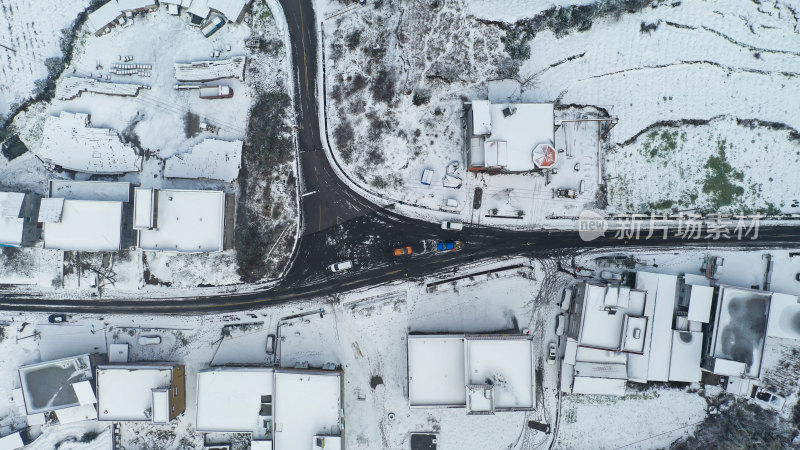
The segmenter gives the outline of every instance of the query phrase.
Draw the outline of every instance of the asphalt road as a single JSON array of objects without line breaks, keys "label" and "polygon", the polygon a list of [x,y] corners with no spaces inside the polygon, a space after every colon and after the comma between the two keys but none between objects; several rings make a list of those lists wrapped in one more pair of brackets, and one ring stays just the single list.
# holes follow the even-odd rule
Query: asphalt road
[{"label": "asphalt road", "polygon": [[[304,230],[292,266],[284,279],[277,286],[257,292],[161,299],[48,299],[8,292],[0,294],[0,309],[25,311],[160,314],[168,313],[203,314],[250,309],[276,303],[334,294],[353,289],[405,279],[414,279],[480,260],[512,256],[547,257],[573,254],[590,249],[604,248],[621,252],[638,247],[660,248],[745,246],[752,248],[797,248],[800,241],[800,227],[773,227],[761,229],[757,240],[697,241],[671,237],[667,240],[616,240],[610,236],[586,243],[581,241],[576,231],[548,232],[521,232],[481,227],[467,227],[460,232],[445,231],[438,225],[401,216],[388,207],[376,205],[360,197],[338,178],[326,157],[319,125],[316,97],[316,45],[315,19],[310,0],[281,0],[289,27],[296,80],[296,101],[301,127],[298,132],[303,192],[302,203]],[[440,240],[459,240],[465,243],[463,249],[455,252],[436,252],[435,243]],[[330,263],[351,259],[356,266],[349,272],[333,274],[325,269]],[[413,248],[413,255],[395,258],[391,248],[408,245]]]}]

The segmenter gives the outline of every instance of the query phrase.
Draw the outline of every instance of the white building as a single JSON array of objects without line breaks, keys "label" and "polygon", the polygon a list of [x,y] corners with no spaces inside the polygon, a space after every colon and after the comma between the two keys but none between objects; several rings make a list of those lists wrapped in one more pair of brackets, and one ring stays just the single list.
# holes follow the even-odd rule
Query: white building
[{"label": "white building", "polygon": [[467,146],[466,150],[469,169],[473,171],[528,172],[537,169],[545,169],[555,165],[557,153],[554,148],[554,108],[552,104],[504,104],[492,103],[487,100],[476,100],[471,102],[467,114]]},{"label": "white building", "polygon": [[169,364],[135,364],[133,365],[114,365],[98,366],[96,376],[98,419],[105,421],[148,421],[159,424],[166,424],[185,410],[185,395],[184,366]]},{"label": "white building", "polygon": [[89,15],[86,22],[90,32],[96,35],[100,35],[110,27],[115,25],[116,21],[124,16],[130,17],[133,13],[149,10],[158,6],[157,0],[110,0]]},{"label": "white building", "polygon": [[118,182],[89,182],[71,181],[67,182],[53,181],[51,187],[50,198],[41,199],[38,221],[43,224],[44,248],[72,251],[115,251],[121,248],[123,204],[129,201],[130,184]]},{"label": "white building", "polygon": [[266,368],[217,367],[198,372],[196,415],[196,430],[203,432],[229,432],[250,433],[255,446],[279,449],[313,448],[318,439],[325,442],[325,449],[336,449],[341,447],[340,439],[343,428],[341,387],[342,383],[342,373],[338,371],[276,369]]},{"label": "white building", "polygon": [[25,212],[23,207],[25,202],[26,194],[13,192],[0,192],[0,246],[20,247],[23,242],[25,219]]},{"label": "white building", "polygon": [[448,407],[455,408],[467,408],[468,414],[492,414],[497,411],[529,410],[534,408],[533,348],[531,337],[522,335],[409,335],[407,340],[408,350],[408,375],[409,403],[412,408]]},{"label": "white building", "polygon": [[138,247],[143,250],[196,253],[203,252],[217,252],[227,248],[232,239],[234,202],[232,197],[220,191],[211,191],[135,188],[133,225],[138,232]]},{"label": "white building", "polygon": [[[705,286],[700,286],[690,295],[689,316],[679,315],[673,326],[681,285],[677,276],[637,271],[634,289],[623,286],[607,286],[583,283],[575,288],[571,304],[566,347],[562,368],[562,389],[574,393],[591,394],[624,395],[628,381],[643,383],[654,381],[698,382],[701,378],[701,358],[703,339],[703,316],[701,312],[708,303],[710,293]],[[704,321],[709,322],[707,309]]]},{"label": "white building", "polygon": [[193,147],[190,152],[179,154],[167,159],[164,171],[165,177],[175,178],[195,179],[199,178],[210,179],[232,182],[238,178],[241,163],[243,142],[238,140],[228,141],[210,138],[204,140]]},{"label": "white building", "polygon": [[91,127],[89,114],[61,112],[59,116],[48,116],[44,126],[42,143],[34,153],[45,162],[73,171],[97,174],[119,174],[129,172],[137,172],[141,170],[142,158],[136,151],[132,145],[123,143],[117,133],[110,129]]},{"label": "white building", "polygon": [[228,21],[239,23],[243,19],[246,8],[250,0],[206,0],[208,8],[218,11],[225,16]]}]

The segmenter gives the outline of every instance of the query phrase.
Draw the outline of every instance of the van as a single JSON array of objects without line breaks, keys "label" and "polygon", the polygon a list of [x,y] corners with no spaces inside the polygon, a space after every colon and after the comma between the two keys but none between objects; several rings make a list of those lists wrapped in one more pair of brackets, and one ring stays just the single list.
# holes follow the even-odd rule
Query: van
[{"label": "van", "polygon": [[463,229],[463,223],[458,222],[442,221],[441,226],[443,230],[453,230],[457,231]]}]

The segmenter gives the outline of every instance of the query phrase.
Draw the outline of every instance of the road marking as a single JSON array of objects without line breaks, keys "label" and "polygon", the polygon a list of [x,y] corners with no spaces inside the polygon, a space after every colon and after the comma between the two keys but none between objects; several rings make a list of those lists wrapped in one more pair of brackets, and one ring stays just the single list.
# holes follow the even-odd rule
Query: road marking
[{"label": "road marking", "polygon": [[309,92],[308,86],[307,65],[307,57],[306,53],[305,41],[306,31],[304,27],[303,12],[302,5],[300,0],[298,0],[298,6],[300,13],[300,15],[301,43],[302,41],[303,49],[304,66],[305,84],[306,92]]},{"label": "road marking", "polygon": [[386,275],[389,275],[397,273],[402,271],[402,269],[396,269],[398,270],[391,271],[386,273]]},{"label": "road marking", "polygon": [[319,210],[319,216],[318,231],[321,231],[322,212],[322,210],[321,205],[320,203]]},{"label": "road marking", "polygon": [[354,284],[358,282],[358,280],[354,281],[353,281],[345,283],[340,284],[341,287],[344,287],[349,285]]}]

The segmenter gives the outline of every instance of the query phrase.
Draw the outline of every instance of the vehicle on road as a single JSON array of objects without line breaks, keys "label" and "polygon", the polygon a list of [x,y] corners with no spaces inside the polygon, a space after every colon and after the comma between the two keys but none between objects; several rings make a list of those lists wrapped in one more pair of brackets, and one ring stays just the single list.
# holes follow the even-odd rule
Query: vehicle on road
[{"label": "vehicle on road", "polygon": [[554,364],[556,360],[557,350],[557,346],[555,342],[551,342],[548,346],[548,350],[547,361],[548,364]]},{"label": "vehicle on road", "polygon": [[442,221],[441,226],[443,230],[462,230],[463,228],[463,224],[459,222]]},{"label": "vehicle on road", "polygon": [[553,192],[553,197],[556,198],[567,198],[576,199],[578,195],[577,191],[573,189],[554,189]]},{"label": "vehicle on road", "polygon": [[623,281],[623,275],[615,272],[607,271],[603,270],[605,271],[601,271],[600,276],[602,280],[613,282],[618,282],[618,283]]},{"label": "vehicle on road", "polygon": [[334,273],[342,271],[351,269],[353,267],[352,262],[353,261],[348,260],[332,264],[329,266],[329,270]]},{"label": "vehicle on road", "polygon": [[161,337],[159,336],[140,336],[138,340],[139,345],[156,345],[161,343]]},{"label": "vehicle on road", "polygon": [[565,324],[565,318],[563,314],[559,314],[557,317],[556,326],[556,335],[558,336],[562,336],[564,332]]},{"label": "vehicle on road", "polygon": [[67,316],[64,314],[53,314],[48,317],[48,321],[51,323],[63,323],[67,321]]},{"label": "vehicle on road", "polygon": [[459,250],[463,247],[463,243],[460,241],[441,241],[437,243],[437,251],[455,251]]},{"label": "vehicle on road", "polygon": [[758,388],[751,397],[757,401],[778,411],[782,410],[786,402],[786,399],[776,394],[761,388]]},{"label": "vehicle on road", "polygon": [[567,311],[570,309],[572,301],[572,288],[569,288],[569,287],[564,289],[562,298],[561,303],[561,308],[563,311]]},{"label": "vehicle on road", "polygon": [[394,256],[403,256],[410,255],[414,252],[413,251],[411,246],[407,246],[403,247],[395,248],[393,251]]},{"label": "vehicle on road", "polygon": [[276,338],[274,334],[270,334],[267,336],[266,345],[266,353],[270,355],[274,354],[275,348]]}]

